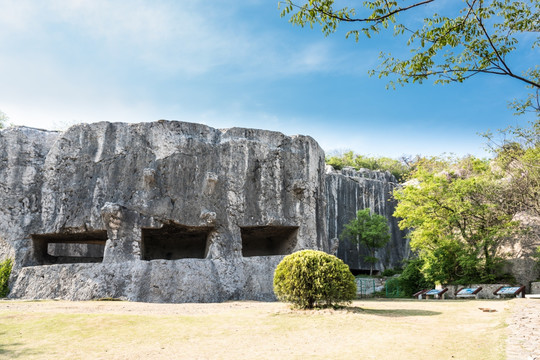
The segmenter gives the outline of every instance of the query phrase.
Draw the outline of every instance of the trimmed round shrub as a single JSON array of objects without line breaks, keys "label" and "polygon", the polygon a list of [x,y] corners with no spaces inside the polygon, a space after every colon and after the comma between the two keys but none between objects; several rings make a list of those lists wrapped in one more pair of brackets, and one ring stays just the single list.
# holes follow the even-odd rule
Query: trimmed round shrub
[{"label": "trimmed round shrub", "polygon": [[356,295],[356,285],[354,277],[345,263],[336,257],[320,251],[308,250],[303,250],[287,256],[278,264],[274,276],[274,292],[279,300],[290,302],[295,306],[304,309],[310,309],[316,306],[335,306],[353,300]]},{"label": "trimmed round shrub", "polygon": [[9,289],[8,284],[12,268],[12,260],[8,258],[0,263],[0,298],[6,297],[9,293]]}]

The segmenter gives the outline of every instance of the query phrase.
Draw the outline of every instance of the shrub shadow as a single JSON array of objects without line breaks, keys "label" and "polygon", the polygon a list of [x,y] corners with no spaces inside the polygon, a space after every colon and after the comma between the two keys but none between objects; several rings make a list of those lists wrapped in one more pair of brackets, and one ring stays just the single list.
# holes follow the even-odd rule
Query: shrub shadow
[{"label": "shrub shadow", "polygon": [[[0,358],[4,359],[15,359],[19,358],[23,359],[27,358],[32,355],[42,354],[44,352],[33,349],[21,349],[19,348],[25,345],[21,343],[13,342],[15,343],[1,344],[0,342]],[[0,338],[6,333],[4,332],[0,332]]]},{"label": "shrub shadow", "polygon": [[357,314],[364,314],[381,316],[386,317],[400,317],[423,316],[434,316],[442,314],[441,312],[425,310],[409,309],[375,309],[356,307],[346,307],[342,310],[349,312]]}]

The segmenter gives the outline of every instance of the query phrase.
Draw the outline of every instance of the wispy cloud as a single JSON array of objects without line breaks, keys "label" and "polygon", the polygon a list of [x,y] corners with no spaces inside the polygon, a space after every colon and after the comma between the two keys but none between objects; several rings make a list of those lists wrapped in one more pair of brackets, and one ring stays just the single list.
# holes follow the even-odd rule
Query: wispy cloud
[{"label": "wispy cloud", "polygon": [[[380,49],[396,52],[387,38],[357,43],[338,34],[325,38],[318,29],[298,29],[280,18],[275,1],[259,0],[218,0],[153,0],[0,0],[0,109],[8,114],[14,123],[44,128],[59,128],[75,122],[114,121],[150,121],[163,118],[206,123],[214,127],[244,126],[282,131],[287,134],[303,133],[315,137],[325,149],[349,148],[366,153],[388,154],[404,147],[405,142],[427,147],[445,143],[436,139],[441,133],[430,132],[431,145],[421,138],[432,125],[418,122],[418,112],[422,109],[459,129],[473,120],[464,121],[461,114],[445,121],[439,100],[429,89],[422,93],[417,87],[409,87],[406,92],[384,92],[384,83],[365,78],[368,69],[375,67]],[[490,105],[483,108],[486,113],[492,109],[495,97],[485,96],[488,86],[481,86],[481,98],[466,95],[474,92],[463,92],[452,98],[450,94],[439,97],[455,112],[470,105],[459,105],[462,98],[468,98],[477,108],[483,98],[489,99]],[[410,124],[410,129],[399,128],[401,123]]]},{"label": "wispy cloud", "polygon": [[[150,2],[138,0],[124,1],[88,0],[69,1],[55,0],[36,2],[21,0],[17,2],[8,2],[0,17],[0,29],[4,33],[17,33],[39,38],[62,51],[67,51],[63,46],[70,47],[70,41],[87,40],[93,47],[89,51],[108,54],[112,60],[130,58],[141,62],[151,70],[174,74],[195,75],[209,72],[218,68],[233,67],[236,71],[262,75],[270,73],[274,75],[324,71],[338,68],[340,60],[331,55],[332,48],[329,44],[307,42],[284,46],[288,42],[286,38],[276,38],[274,34],[270,34],[235,11],[228,2],[183,1],[181,5],[175,2],[159,1]],[[56,40],[63,37],[61,44]]]}]

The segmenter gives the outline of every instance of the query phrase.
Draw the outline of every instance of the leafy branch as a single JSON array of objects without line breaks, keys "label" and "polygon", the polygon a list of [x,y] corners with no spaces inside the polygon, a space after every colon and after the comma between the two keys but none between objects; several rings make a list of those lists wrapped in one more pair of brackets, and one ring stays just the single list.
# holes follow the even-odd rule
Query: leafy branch
[{"label": "leafy branch", "polygon": [[[420,83],[429,78],[434,78],[436,83],[462,82],[480,74],[498,75],[507,76],[522,82],[532,90],[525,99],[513,101],[510,105],[519,115],[528,111],[536,112],[540,117],[540,70],[536,68],[526,70],[521,74],[507,61],[507,56],[518,49],[519,41],[513,36],[517,34],[540,34],[540,2],[533,0],[512,1],[508,0],[464,0],[459,16],[444,16],[435,14],[423,20],[423,26],[413,30],[399,17],[435,2],[435,0],[416,1],[409,5],[403,0],[382,0],[364,1],[361,9],[370,12],[364,16],[357,16],[355,8],[336,8],[333,0],[307,0],[300,4],[289,0],[279,2],[282,17],[290,14],[290,23],[302,26],[319,24],[326,36],[336,32],[340,23],[357,24],[365,24],[360,28],[347,31],[345,38],[354,36],[358,42],[362,32],[368,38],[393,24],[395,36],[409,34],[406,45],[411,47],[411,56],[407,59],[397,59],[390,54],[380,53],[381,61],[377,70],[371,70],[368,74],[382,77],[393,76],[388,85],[394,88],[396,84],[402,85],[412,82]],[[537,35],[532,45],[532,50],[540,46],[540,37]]]}]

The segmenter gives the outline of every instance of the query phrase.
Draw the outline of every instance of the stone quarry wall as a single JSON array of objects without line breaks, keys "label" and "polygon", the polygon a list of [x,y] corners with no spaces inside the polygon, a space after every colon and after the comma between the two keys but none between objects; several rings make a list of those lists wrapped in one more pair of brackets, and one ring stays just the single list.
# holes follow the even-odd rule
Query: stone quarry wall
[{"label": "stone quarry wall", "polygon": [[330,251],[326,231],[326,207],[323,151],[312,138],[304,136],[289,137],[277,132],[236,128],[221,130],[198,124],[161,121],[152,123],[130,124],[106,122],[76,125],[62,133],[18,127],[0,131],[0,258],[11,257],[15,259],[11,298],[62,298],[78,300],[105,297],[120,297],[138,301],[173,302],[202,301],[208,302],[240,299],[273,300],[272,279],[274,268],[284,255],[306,248]]},{"label": "stone quarry wall", "polygon": [[337,256],[342,259],[350,267],[352,271],[357,273],[370,271],[370,264],[363,262],[364,256],[368,255],[367,249],[360,245],[355,245],[346,240],[339,242],[339,237],[346,224],[356,217],[356,212],[361,209],[370,208],[373,212],[386,217],[391,231],[391,238],[387,245],[375,253],[380,261],[374,265],[374,270],[381,271],[388,268],[397,268],[403,266],[403,260],[409,257],[410,249],[408,240],[405,232],[400,230],[398,226],[398,220],[392,216],[396,203],[391,194],[398,185],[396,179],[388,172],[371,171],[363,169],[359,171],[348,168],[341,170],[335,170],[330,166],[326,166],[326,173],[327,211],[328,237],[336,244],[340,244],[337,248]]}]

